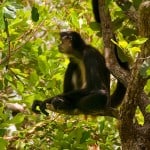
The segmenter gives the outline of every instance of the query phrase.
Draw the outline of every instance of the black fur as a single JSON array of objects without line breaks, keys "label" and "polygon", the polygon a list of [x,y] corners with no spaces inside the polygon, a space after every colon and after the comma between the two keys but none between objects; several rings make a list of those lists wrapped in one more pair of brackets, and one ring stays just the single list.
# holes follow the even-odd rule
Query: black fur
[{"label": "black fur", "polygon": [[99,12],[99,7],[98,0],[92,0],[92,5],[94,17],[97,23],[100,23],[101,22]]}]

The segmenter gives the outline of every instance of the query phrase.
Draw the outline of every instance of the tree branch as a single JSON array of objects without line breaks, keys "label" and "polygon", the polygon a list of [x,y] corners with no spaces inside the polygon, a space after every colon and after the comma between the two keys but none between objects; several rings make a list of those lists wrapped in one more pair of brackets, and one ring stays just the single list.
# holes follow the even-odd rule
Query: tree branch
[{"label": "tree branch", "polygon": [[127,85],[129,78],[129,72],[120,67],[120,66],[117,61],[115,54],[114,45],[111,41],[114,37],[112,24],[111,21],[110,13],[108,9],[105,5],[105,0],[99,0],[99,8],[101,21],[102,35],[104,43],[104,53],[106,64],[111,73],[126,86],[128,86]]},{"label": "tree branch", "polygon": [[47,103],[46,106],[47,110],[48,110],[58,113],[70,115],[79,115],[81,114],[95,116],[108,116],[113,117],[117,119],[121,119],[119,117],[119,111],[116,109],[109,107],[104,108],[106,109],[101,110],[97,110],[89,112],[85,114],[81,111],[77,109],[69,111],[63,110],[54,109],[54,107],[50,104]]}]

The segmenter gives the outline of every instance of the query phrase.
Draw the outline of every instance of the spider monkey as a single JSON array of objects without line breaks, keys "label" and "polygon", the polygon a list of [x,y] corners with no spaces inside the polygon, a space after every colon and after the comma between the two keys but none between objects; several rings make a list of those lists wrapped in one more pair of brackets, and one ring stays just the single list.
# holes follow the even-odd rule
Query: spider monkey
[{"label": "spider monkey", "polygon": [[[46,111],[46,104],[50,104],[53,111],[61,112],[69,114],[80,114],[78,113],[88,114],[92,115],[92,113],[97,112],[106,108],[107,107],[117,107],[122,102],[124,95],[126,91],[126,87],[119,81],[118,81],[116,89],[112,96],[110,96],[110,73],[106,66],[104,58],[99,52],[99,51],[90,45],[87,45],[81,37],[77,32],[61,32],[60,35],[61,43],[59,47],[60,52],[69,56],[70,62],[65,73],[64,82],[64,89],[63,93],[54,97],[46,99],[45,101],[41,101],[35,100],[32,106],[32,110],[37,113],[43,112],[44,114],[49,115]],[[98,0],[92,0],[93,11],[96,22],[101,23],[99,11]],[[127,70],[129,70],[127,63],[123,63],[119,58],[117,53],[117,49],[115,46],[115,51],[116,57],[120,66]],[[40,107],[40,111],[35,108],[38,106]]]},{"label": "spider monkey", "polygon": [[[79,114],[79,113],[92,115],[94,113],[103,110],[107,107],[113,107],[120,103],[120,99],[123,99],[124,94],[122,90],[120,90],[120,82],[118,82],[116,91],[110,98],[110,73],[106,66],[104,57],[100,53],[99,51],[90,45],[86,44],[84,40],[81,37],[79,33],[72,31],[62,32],[60,34],[61,45],[60,43],[59,47],[59,51],[67,55],[70,61],[66,70],[64,80],[64,90],[62,94],[49,98],[42,102],[42,101],[35,100],[32,106],[32,110],[37,113],[42,112],[47,115],[49,114],[45,110],[47,106],[45,105],[50,104],[53,111],[65,113],[70,114]],[[40,107],[40,112],[35,108],[38,106]],[[115,103],[111,102],[115,101]]]}]

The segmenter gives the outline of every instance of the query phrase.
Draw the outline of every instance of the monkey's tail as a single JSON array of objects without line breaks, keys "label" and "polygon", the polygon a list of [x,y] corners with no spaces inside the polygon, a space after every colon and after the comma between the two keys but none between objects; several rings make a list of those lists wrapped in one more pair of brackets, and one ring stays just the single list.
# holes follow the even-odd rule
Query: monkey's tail
[{"label": "monkey's tail", "polygon": [[121,104],[124,98],[126,92],[126,88],[119,80],[117,83],[116,89],[112,95],[111,96],[111,107],[115,108]]},{"label": "monkey's tail", "polygon": [[101,22],[99,13],[99,9],[98,0],[92,0],[92,5],[94,17],[97,23],[100,23]]}]

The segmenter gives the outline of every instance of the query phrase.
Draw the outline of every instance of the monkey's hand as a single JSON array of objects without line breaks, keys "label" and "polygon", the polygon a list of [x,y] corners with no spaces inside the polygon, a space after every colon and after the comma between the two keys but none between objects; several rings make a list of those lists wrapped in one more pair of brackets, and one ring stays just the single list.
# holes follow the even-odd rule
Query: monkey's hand
[{"label": "monkey's hand", "polygon": [[52,105],[54,110],[62,110],[66,109],[67,105],[65,101],[62,97],[58,96],[56,97],[54,97],[51,101],[51,105]]},{"label": "monkey's hand", "polygon": [[[44,101],[34,100],[34,101],[32,105],[32,111],[38,114],[42,113],[41,112],[48,116],[50,114],[45,110],[46,108],[46,103]],[[37,110],[37,109],[38,105],[40,110]]]}]

